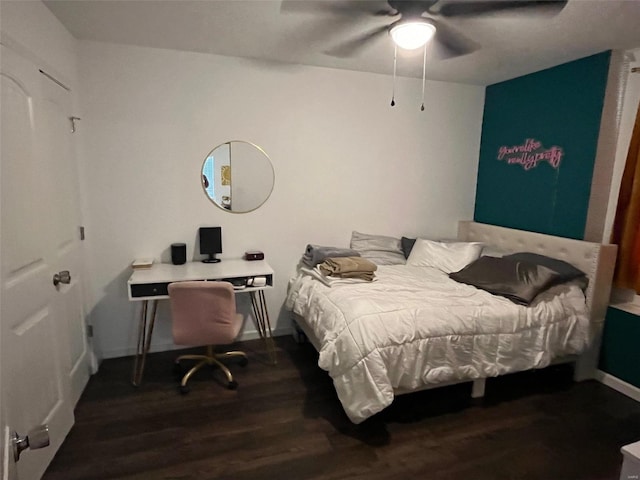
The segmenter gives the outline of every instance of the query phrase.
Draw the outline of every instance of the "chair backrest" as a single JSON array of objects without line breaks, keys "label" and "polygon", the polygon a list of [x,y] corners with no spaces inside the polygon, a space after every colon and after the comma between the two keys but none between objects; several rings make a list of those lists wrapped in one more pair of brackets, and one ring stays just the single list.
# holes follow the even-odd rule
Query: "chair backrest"
[{"label": "chair backrest", "polygon": [[232,343],[237,336],[242,325],[242,317],[237,315],[234,290],[230,283],[222,281],[187,281],[171,283],[168,287],[172,318],[172,330],[174,342],[179,345],[199,346],[204,345],[222,345]]}]

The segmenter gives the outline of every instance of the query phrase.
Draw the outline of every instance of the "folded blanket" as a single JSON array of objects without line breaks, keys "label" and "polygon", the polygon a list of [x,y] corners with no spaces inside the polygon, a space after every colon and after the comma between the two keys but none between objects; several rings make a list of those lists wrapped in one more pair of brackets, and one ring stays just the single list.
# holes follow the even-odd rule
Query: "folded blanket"
[{"label": "folded blanket", "polygon": [[300,267],[299,270],[301,274],[310,276],[314,278],[322,283],[328,287],[336,287],[342,285],[347,285],[363,283],[369,283],[378,279],[374,278],[371,280],[367,280],[359,278],[343,278],[324,275],[319,269],[317,265],[316,267],[312,269],[304,267]]},{"label": "folded blanket", "polygon": [[372,272],[346,272],[344,273],[333,273],[329,275],[325,274],[330,277],[335,277],[343,279],[358,279],[371,282],[375,278],[375,274]]},{"label": "folded blanket", "polygon": [[344,257],[361,256],[357,251],[351,249],[328,246],[323,246],[311,244],[308,244],[302,258],[302,262],[308,266],[313,268],[318,264],[323,262],[325,259],[333,257]]},{"label": "folded blanket", "polygon": [[325,275],[343,278],[356,278],[369,281],[373,280],[377,266],[372,262],[364,258],[358,257],[331,257],[318,265],[319,270]]}]

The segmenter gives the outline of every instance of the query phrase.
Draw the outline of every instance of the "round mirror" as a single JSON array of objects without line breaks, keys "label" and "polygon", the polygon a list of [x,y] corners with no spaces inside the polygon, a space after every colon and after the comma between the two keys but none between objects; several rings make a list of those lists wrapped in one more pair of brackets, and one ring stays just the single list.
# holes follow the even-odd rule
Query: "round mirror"
[{"label": "round mirror", "polygon": [[216,147],[205,158],[201,173],[201,182],[206,195],[214,204],[223,209],[235,213],[242,213],[249,212],[258,208],[268,199],[273,189],[275,175],[270,159],[260,147],[245,141],[230,141]]}]

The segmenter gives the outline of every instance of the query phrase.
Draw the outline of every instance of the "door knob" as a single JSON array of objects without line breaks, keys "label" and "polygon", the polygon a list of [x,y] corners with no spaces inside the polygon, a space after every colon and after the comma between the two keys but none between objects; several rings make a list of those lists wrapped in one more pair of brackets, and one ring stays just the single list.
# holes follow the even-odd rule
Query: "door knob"
[{"label": "door knob", "polygon": [[11,441],[13,449],[14,460],[15,462],[19,461],[21,452],[27,449],[38,449],[46,447],[50,444],[48,429],[48,425],[40,425],[29,431],[27,436],[21,437],[15,430],[11,435]]},{"label": "door knob", "polygon": [[53,278],[53,282],[54,286],[58,286],[61,283],[65,284],[69,284],[71,280],[71,276],[69,271],[68,270],[64,270],[54,274]]}]

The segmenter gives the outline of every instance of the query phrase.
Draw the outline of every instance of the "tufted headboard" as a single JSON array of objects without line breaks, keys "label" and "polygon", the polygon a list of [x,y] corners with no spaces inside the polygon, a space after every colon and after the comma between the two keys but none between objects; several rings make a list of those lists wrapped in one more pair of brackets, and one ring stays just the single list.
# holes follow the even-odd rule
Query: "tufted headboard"
[{"label": "tufted headboard", "polygon": [[468,221],[459,221],[458,239],[464,241],[477,241],[494,246],[506,252],[511,253],[526,251],[545,255],[566,261],[585,272],[589,280],[589,284],[586,293],[586,301],[591,313],[592,326],[598,331],[604,321],[609,300],[617,250],[617,245],[602,244],[513,229]]}]

